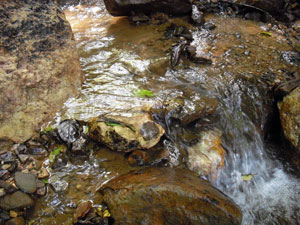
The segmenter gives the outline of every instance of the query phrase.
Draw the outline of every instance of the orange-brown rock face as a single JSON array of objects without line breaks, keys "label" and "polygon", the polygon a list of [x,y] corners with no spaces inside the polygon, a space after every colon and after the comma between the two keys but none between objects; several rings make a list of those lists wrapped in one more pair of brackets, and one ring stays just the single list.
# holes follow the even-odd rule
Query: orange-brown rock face
[{"label": "orange-brown rock face", "polygon": [[83,75],[81,71],[78,57],[70,25],[66,20],[63,12],[52,0],[44,1],[32,0],[24,1],[20,0],[14,1],[0,0],[0,109],[0,139],[11,140],[17,142],[22,142],[31,137],[41,124],[50,119],[68,98],[75,95],[83,82]]},{"label": "orange-brown rock face", "polygon": [[116,224],[129,224],[184,225],[188,224],[203,225],[218,225],[222,224],[231,225],[240,224],[242,216],[240,210],[229,197],[210,185],[207,181],[201,179],[191,172],[186,170],[175,168],[150,168],[136,172],[132,172],[115,178],[103,186],[100,190],[108,206]]}]

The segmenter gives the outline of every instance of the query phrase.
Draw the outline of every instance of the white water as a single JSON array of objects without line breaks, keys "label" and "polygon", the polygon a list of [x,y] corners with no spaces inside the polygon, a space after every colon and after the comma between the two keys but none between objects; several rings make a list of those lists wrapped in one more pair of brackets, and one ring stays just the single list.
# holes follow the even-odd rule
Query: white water
[{"label": "white water", "polygon": [[[231,141],[227,146],[230,150],[226,158],[225,166],[215,183],[216,186],[231,197],[239,206],[243,213],[243,225],[272,225],[286,224],[293,225],[300,224],[300,189],[299,180],[286,173],[283,169],[282,164],[278,161],[270,158],[267,154],[267,150],[260,132],[260,128],[256,126],[242,110],[241,105],[243,101],[241,89],[232,90],[229,97],[228,95],[223,101],[225,110],[223,114],[223,127],[227,135],[232,135]],[[251,102],[256,102],[257,107],[252,108],[261,116],[263,112],[259,104],[261,96],[257,93],[248,94],[247,98],[251,98]],[[248,181],[244,175],[253,175]]]}]

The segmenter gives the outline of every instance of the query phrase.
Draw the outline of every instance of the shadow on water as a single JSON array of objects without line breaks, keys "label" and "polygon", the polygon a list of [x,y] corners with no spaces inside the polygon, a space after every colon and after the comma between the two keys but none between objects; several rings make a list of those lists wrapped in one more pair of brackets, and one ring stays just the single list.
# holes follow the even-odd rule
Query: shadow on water
[{"label": "shadow on water", "polygon": [[[274,32],[271,37],[265,37],[260,34],[265,28],[265,24],[225,16],[207,15],[206,19],[216,24],[217,28],[213,31],[207,31],[194,28],[193,35],[197,53],[212,59],[212,65],[197,65],[190,62],[181,62],[174,70],[170,69],[168,50],[174,41],[164,39],[164,30],[171,24],[134,26],[125,18],[113,18],[107,14],[102,1],[92,5],[72,5],[65,8],[65,12],[74,32],[82,66],[86,79],[80,96],[69,100],[62,111],[57,114],[57,122],[67,118],[73,118],[84,120],[108,113],[117,114],[127,112],[134,108],[154,106],[169,99],[178,97],[193,100],[203,97],[210,97],[218,100],[217,119],[210,122],[210,126],[219,128],[223,133],[223,145],[227,152],[224,168],[219,172],[218,178],[210,181],[217,187],[234,199],[243,211],[243,224],[298,224],[300,220],[300,188],[298,179],[285,172],[282,163],[270,154],[275,151],[263,140],[266,125],[273,110],[274,101],[270,94],[272,86],[281,80],[285,71],[297,70],[296,66],[290,65],[282,61],[280,52],[291,50],[280,33]],[[68,184],[68,188],[60,193],[50,189],[46,197],[40,199],[36,208],[35,217],[42,224],[67,224],[71,221],[75,206],[81,199],[93,199],[96,203],[101,201],[95,191],[97,186],[113,177],[137,168],[130,167],[122,154],[112,152],[102,147],[91,146],[91,155],[87,157],[70,158],[68,163],[62,168],[52,171],[51,176],[56,176]],[[170,141],[164,146],[175,149],[183,147],[176,134],[177,127],[170,127],[168,133]],[[152,98],[139,98],[133,95],[134,91],[142,88],[149,89],[156,95]],[[183,19],[175,18],[174,23],[187,24]],[[175,156],[173,165],[181,164]]]}]

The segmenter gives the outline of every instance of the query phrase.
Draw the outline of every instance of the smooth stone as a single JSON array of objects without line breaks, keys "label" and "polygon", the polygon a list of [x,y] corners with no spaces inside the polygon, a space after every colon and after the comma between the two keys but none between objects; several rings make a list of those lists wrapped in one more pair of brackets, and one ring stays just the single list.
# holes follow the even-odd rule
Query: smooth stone
[{"label": "smooth stone", "polygon": [[34,193],[36,191],[37,185],[36,186],[37,179],[36,175],[27,173],[20,172],[16,172],[15,175],[15,179],[17,187],[18,187],[23,191],[29,193]]},{"label": "smooth stone", "polygon": [[103,200],[107,204],[116,225],[123,224],[164,225],[200,225],[218,225],[222,224],[231,225],[237,225],[241,223],[242,215],[238,207],[230,198],[220,191],[215,188],[208,182],[200,178],[190,171],[177,168],[168,168],[149,168],[124,174],[111,180],[100,188],[100,192],[103,196]]},{"label": "smooth stone", "polygon": [[31,207],[34,205],[34,201],[33,200],[30,196],[25,193],[22,192],[22,191],[18,191],[11,194],[5,195],[4,197],[0,198],[0,208],[4,209],[5,210],[9,210],[16,209],[20,208]]}]

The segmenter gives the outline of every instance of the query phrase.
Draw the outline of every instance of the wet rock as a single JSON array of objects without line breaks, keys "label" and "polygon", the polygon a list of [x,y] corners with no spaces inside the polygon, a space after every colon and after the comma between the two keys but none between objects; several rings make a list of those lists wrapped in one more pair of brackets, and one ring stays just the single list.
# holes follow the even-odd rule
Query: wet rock
[{"label": "wet rock", "polygon": [[177,65],[178,65],[180,59],[183,53],[186,46],[187,46],[187,42],[188,41],[184,40],[180,42],[172,48],[172,51],[170,61],[171,59],[170,63],[172,68],[173,68]]},{"label": "wet rock", "polygon": [[18,217],[11,219],[6,222],[5,221],[5,225],[25,225],[25,221],[23,217]]},{"label": "wet rock", "polygon": [[61,122],[58,127],[58,133],[60,137],[66,144],[70,144],[74,142],[80,137],[81,133],[80,125],[78,121],[74,120],[65,120]]},{"label": "wet rock", "polygon": [[149,163],[149,157],[147,152],[139,150],[135,150],[137,151],[134,151],[129,155],[128,160],[129,164],[133,166],[137,165],[138,166],[142,166]]},{"label": "wet rock", "polygon": [[52,188],[53,188],[55,192],[62,192],[66,190],[67,190],[68,186],[68,182],[62,179],[62,177],[58,175],[54,175],[49,178],[49,183],[50,183]]},{"label": "wet rock", "polygon": [[281,102],[278,102],[278,106],[280,114],[280,119],[284,135],[285,135],[286,139],[290,142],[293,147],[300,151],[300,116],[299,118],[300,112],[300,87],[299,87],[295,89],[289,94],[290,95],[285,96]]},{"label": "wet rock", "polygon": [[4,196],[6,193],[6,192],[4,188],[0,188],[0,197]]},{"label": "wet rock", "polygon": [[85,153],[86,149],[87,141],[88,143],[87,139],[85,139],[82,135],[81,137],[76,140],[76,141],[72,143],[71,151],[76,154],[81,154]]},{"label": "wet rock", "polygon": [[192,12],[191,17],[192,21],[195,25],[200,26],[204,24],[205,23],[204,16],[203,12],[200,12],[196,5],[193,5],[192,8]]},{"label": "wet rock", "polygon": [[189,0],[138,0],[140,1],[132,0],[125,1],[113,0],[104,0],[105,5],[107,10],[111,15],[116,16],[128,16],[133,12],[137,12],[147,14],[159,12],[162,12],[167,14],[176,15],[181,15],[189,13],[191,10],[191,4]]},{"label": "wet rock", "polygon": [[0,87],[1,91],[0,96],[0,138],[20,143],[29,139],[42,124],[53,117],[57,111],[69,97],[75,95],[82,84],[83,78],[75,45],[71,28],[64,15],[63,11],[56,5],[55,1],[42,2],[37,0],[22,1],[24,0],[17,0],[15,1],[1,1],[0,6],[0,72],[1,76],[0,81]]},{"label": "wet rock", "polygon": [[147,168],[147,169],[122,175],[111,180],[106,184],[102,186],[100,191],[103,195],[103,199],[107,204],[114,219],[116,225],[121,224],[156,224],[173,225],[200,224],[204,225],[235,224],[240,224],[242,217],[240,210],[231,199],[204,180],[201,179],[191,172],[186,170],[175,168]]},{"label": "wet rock", "polygon": [[20,172],[16,172],[15,175],[15,181],[17,186],[23,191],[29,193],[33,193],[35,192],[37,187],[36,185],[37,179],[35,174],[26,173]]},{"label": "wet rock", "polygon": [[49,177],[49,173],[47,169],[43,167],[38,171],[38,178],[41,179]]},{"label": "wet rock", "polygon": [[215,24],[211,22],[208,22],[204,24],[203,27],[203,28],[208,30],[212,30],[216,28],[216,25]]},{"label": "wet rock", "polygon": [[2,164],[14,162],[16,159],[16,157],[14,153],[10,152],[6,152],[0,155],[0,160]]},{"label": "wet rock", "polygon": [[216,99],[198,95],[193,94],[188,97],[185,94],[185,97],[179,96],[175,98],[166,100],[162,106],[156,106],[151,109],[152,113],[156,113],[162,110],[163,115],[165,118],[164,120],[171,122],[170,120],[173,119],[179,120],[182,126],[185,126],[201,118],[204,118],[208,116],[213,114],[216,110],[218,105],[218,101]]},{"label": "wet rock", "polygon": [[8,194],[1,198],[0,199],[0,208],[4,209],[5,210],[10,210],[15,209],[28,207],[32,207],[34,204],[34,202],[32,198],[28,195],[20,191],[17,191],[12,194]]},{"label": "wet rock", "polygon": [[12,193],[18,190],[17,189],[16,187],[15,187],[11,184],[2,180],[0,180],[0,187],[5,189],[7,193]]},{"label": "wet rock", "polygon": [[145,113],[135,113],[129,116],[111,116],[103,118],[96,118],[90,121],[90,137],[95,140],[108,146],[110,149],[120,151],[129,151],[139,149],[148,149],[156,145],[159,141],[164,132],[163,128],[158,124],[152,121],[149,114]]},{"label": "wet rock", "polygon": [[36,191],[37,195],[43,196],[45,195],[47,190],[46,187],[45,183],[42,182],[44,181],[38,180],[37,183],[37,189]]},{"label": "wet rock", "polygon": [[142,23],[148,23],[150,21],[150,17],[149,17],[145,15],[133,15],[129,17],[129,20],[132,22],[137,24]]},{"label": "wet rock", "polygon": [[7,170],[0,170],[0,178],[3,179],[7,179],[8,177],[7,176],[9,175],[9,171]]},{"label": "wet rock", "polygon": [[76,221],[77,223],[78,218],[84,217],[90,210],[91,209],[93,204],[92,203],[91,201],[82,201],[84,202],[80,202],[76,209],[74,216],[75,223]]},{"label": "wet rock", "polygon": [[8,211],[0,210],[0,225],[2,221],[3,222],[6,221],[10,219],[10,213]]},{"label": "wet rock", "polygon": [[225,152],[221,144],[221,133],[218,129],[206,131],[201,132],[201,137],[200,141],[196,144],[192,146],[187,148],[188,156],[188,168],[193,171],[198,173],[199,175],[210,176],[214,178],[217,174],[218,170],[224,166]]},{"label": "wet rock", "polygon": [[18,157],[20,161],[22,164],[26,163],[30,156],[28,155],[22,154],[18,154]]}]

